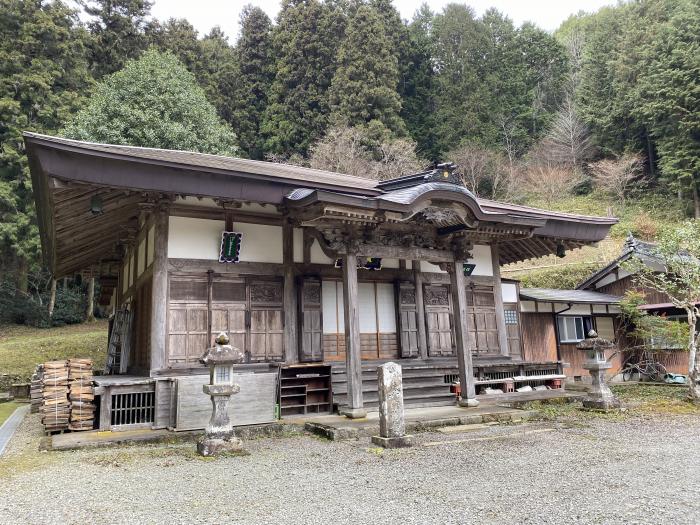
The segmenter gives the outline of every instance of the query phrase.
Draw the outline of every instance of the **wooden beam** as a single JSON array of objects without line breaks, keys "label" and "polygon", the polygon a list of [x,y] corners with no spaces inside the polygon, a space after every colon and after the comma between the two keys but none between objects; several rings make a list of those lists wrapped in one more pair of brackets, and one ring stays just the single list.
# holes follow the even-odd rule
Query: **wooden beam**
[{"label": "wooden beam", "polygon": [[362,377],[359,315],[357,267],[357,255],[351,252],[343,254],[343,289],[346,353],[347,400],[349,406],[342,408],[342,414],[350,418],[361,418],[366,417],[366,411],[363,406]]},{"label": "wooden beam", "polygon": [[152,285],[150,338],[151,356],[151,369],[163,369],[167,363],[167,327],[168,293],[168,260],[167,256],[169,219],[168,208],[165,203],[160,203],[154,211],[154,259],[152,265]]},{"label": "wooden beam", "polygon": [[495,304],[496,321],[498,333],[499,347],[501,355],[505,356],[509,355],[507,328],[505,319],[500,268],[500,248],[498,244],[494,244],[490,246],[491,252],[491,259],[492,263],[494,280],[493,289]]},{"label": "wooden beam", "polygon": [[468,321],[469,317],[467,305],[466,286],[463,268],[464,260],[457,260],[449,266],[449,270],[454,313],[453,316],[456,347],[461,388],[461,397],[459,401],[460,406],[471,407],[476,407],[479,403],[476,398],[472,361],[472,350],[469,338]]},{"label": "wooden beam", "polygon": [[296,276],[294,262],[294,229],[291,223],[285,222],[283,226],[283,256],[284,278],[283,300],[284,314],[284,335],[285,361],[289,364],[298,362],[299,358],[298,344],[297,293],[295,282]]},{"label": "wooden beam", "polygon": [[413,274],[416,298],[417,326],[417,331],[419,351],[419,355],[421,359],[427,359],[428,357],[426,322],[425,319],[425,307],[423,295],[423,276],[420,269],[420,260],[412,260],[412,270]]}]

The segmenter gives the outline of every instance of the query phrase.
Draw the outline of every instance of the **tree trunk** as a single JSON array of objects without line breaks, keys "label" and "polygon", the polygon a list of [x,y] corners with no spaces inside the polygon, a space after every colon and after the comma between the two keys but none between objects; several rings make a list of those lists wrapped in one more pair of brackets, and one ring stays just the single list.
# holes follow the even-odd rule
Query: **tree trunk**
[{"label": "tree trunk", "polygon": [[27,260],[20,256],[17,260],[17,267],[15,296],[24,295],[26,296],[28,289],[28,273],[29,269]]},{"label": "tree trunk", "polygon": [[50,320],[53,315],[55,304],[57,283],[55,278],[52,278],[51,280],[50,297],[48,307],[48,314]]},{"label": "tree trunk", "polygon": [[694,218],[699,220],[700,216],[700,197],[698,194],[698,190],[697,183],[693,183],[693,191],[694,213]]},{"label": "tree trunk", "polygon": [[697,317],[694,312],[688,312],[689,334],[689,361],[688,365],[689,369],[689,391],[688,393],[690,401],[696,404],[700,404],[700,370],[698,366],[697,359],[696,330]]},{"label": "tree trunk", "polygon": [[88,294],[86,316],[86,321],[91,322],[95,321],[94,310],[94,300],[95,278],[91,277],[88,283]]},{"label": "tree trunk", "polygon": [[655,178],[655,160],[654,149],[653,144],[650,137],[648,133],[646,133],[646,139],[648,156],[649,168],[649,173],[652,178]]}]

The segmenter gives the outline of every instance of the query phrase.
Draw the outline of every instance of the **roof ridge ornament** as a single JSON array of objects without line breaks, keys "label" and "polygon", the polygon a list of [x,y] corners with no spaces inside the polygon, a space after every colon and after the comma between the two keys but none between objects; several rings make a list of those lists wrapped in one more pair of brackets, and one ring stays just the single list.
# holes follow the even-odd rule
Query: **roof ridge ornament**
[{"label": "roof ridge ornament", "polygon": [[455,173],[457,165],[452,162],[446,162],[442,163],[435,163],[429,170],[415,174],[402,176],[395,178],[382,181],[377,184],[377,188],[388,191],[408,188],[431,182],[440,182],[461,185],[460,177]]}]

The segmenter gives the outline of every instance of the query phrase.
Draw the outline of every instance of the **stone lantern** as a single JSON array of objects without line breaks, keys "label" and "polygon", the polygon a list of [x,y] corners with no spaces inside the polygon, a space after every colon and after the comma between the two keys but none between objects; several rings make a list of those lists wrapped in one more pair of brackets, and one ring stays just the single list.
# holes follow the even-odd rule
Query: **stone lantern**
[{"label": "stone lantern", "polygon": [[243,361],[243,351],[229,345],[229,337],[222,331],[215,340],[215,346],[207,350],[199,361],[210,367],[210,383],[203,386],[204,393],[211,396],[212,404],[212,416],[206,428],[204,437],[199,440],[197,446],[198,452],[204,456],[210,456],[225,452],[242,452],[242,441],[234,435],[233,428],[228,415],[228,408],[230,396],[240,392],[240,386],[233,383],[233,365]]},{"label": "stone lantern", "polygon": [[587,353],[587,359],[581,367],[589,371],[592,379],[592,385],[587,395],[583,400],[583,406],[586,408],[602,410],[608,410],[620,408],[620,402],[612,392],[606,383],[605,378],[605,372],[613,366],[605,358],[605,351],[615,347],[613,343],[607,340],[600,338],[593,329],[587,334],[587,338],[577,344],[577,348]]}]

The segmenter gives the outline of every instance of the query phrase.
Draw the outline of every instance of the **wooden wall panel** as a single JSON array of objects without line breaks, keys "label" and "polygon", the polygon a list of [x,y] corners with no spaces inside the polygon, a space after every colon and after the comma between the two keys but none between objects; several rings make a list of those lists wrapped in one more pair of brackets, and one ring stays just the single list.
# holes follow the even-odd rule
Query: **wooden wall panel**
[{"label": "wooden wall panel", "polygon": [[557,361],[557,352],[556,337],[553,314],[549,313],[521,313],[521,318],[523,349],[523,360],[536,362],[553,361]]},{"label": "wooden wall panel", "polygon": [[646,298],[645,300],[646,304],[656,304],[669,303],[670,299],[664,294],[652,289],[639,286],[634,283],[633,276],[628,276],[624,278],[596,289],[599,292],[613,295],[622,296],[629,290],[634,290],[643,293]]}]

